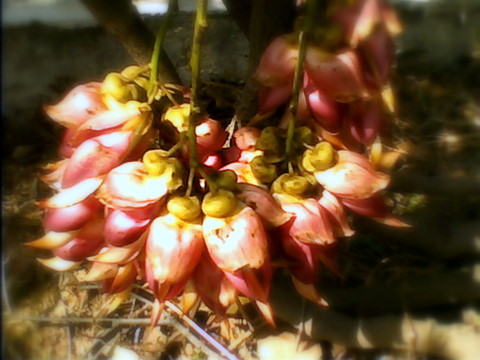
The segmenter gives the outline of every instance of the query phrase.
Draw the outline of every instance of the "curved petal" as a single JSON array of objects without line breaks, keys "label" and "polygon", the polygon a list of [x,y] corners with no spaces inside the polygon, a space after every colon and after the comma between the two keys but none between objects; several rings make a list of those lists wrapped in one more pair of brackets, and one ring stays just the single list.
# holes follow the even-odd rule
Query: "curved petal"
[{"label": "curved petal", "polygon": [[342,205],[338,199],[332,194],[325,190],[324,190],[320,199],[319,203],[323,208],[327,210],[330,217],[332,221],[333,229],[336,236],[343,237],[348,237],[354,235],[354,231],[351,228],[349,223],[344,209]]},{"label": "curved petal", "polygon": [[246,126],[243,126],[236,130],[233,134],[234,141],[236,146],[241,150],[251,150],[255,148],[256,143],[260,137],[261,132],[258,128]]},{"label": "curved petal", "polygon": [[258,214],[265,226],[270,227],[277,227],[283,225],[292,218],[292,214],[285,212],[268,191],[261,187],[252,184],[240,183],[238,185],[239,193],[237,194],[237,198],[253,209]]},{"label": "curved petal", "polygon": [[208,251],[213,260],[220,269],[227,272],[233,272],[247,266],[253,269],[257,269],[261,267],[268,257],[267,240],[266,234],[260,219],[253,209],[245,205],[242,209],[232,216],[225,218],[216,218],[205,216],[203,223],[203,232]]},{"label": "curved petal", "polygon": [[105,174],[119,164],[126,155],[128,150],[130,150],[133,138],[133,131],[120,131],[112,133],[101,135],[85,141],[77,148],[68,163],[64,173],[62,184],[63,187],[70,187],[85,179]]},{"label": "curved petal", "polygon": [[113,208],[129,210],[129,209],[142,208],[160,201],[169,191],[168,180],[162,177],[149,177],[146,166],[141,162],[128,162],[121,165],[110,171],[104,183],[99,190],[98,195],[101,202]]},{"label": "curved petal", "polygon": [[87,120],[93,115],[106,109],[101,96],[101,83],[97,82],[89,82],[91,83],[82,84],[77,86],[68,93],[58,104],[51,106],[45,106],[45,110],[49,117],[60,124],[67,127],[76,127]]},{"label": "curved petal", "polygon": [[290,40],[288,36],[279,36],[272,41],[265,50],[260,60],[259,65],[253,77],[261,84],[267,86],[276,86],[290,82],[293,78],[298,55],[298,49],[294,43]]},{"label": "curved petal", "polygon": [[274,198],[278,199],[283,209],[288,212],[294,215],[291,221],[282,226],[282,231],[296,240],[312,244],[324,245],[332,243],[336,241],[331,224],[325,209],[313,198],[296,200],[293,201],[287,197],[276,194]]},{"label": "curved petal", "polygon": [[51,198],[45,201],[40,202],[39,205],[43,207],[54,208],[63,208],[74,205],[84,200],[95,192],[103,182],[103,177],[96,177],[84,180],[71,187],[62,190]]},{"label": "curved petal", "polygon": [[146,245],[146,271],[153,280],[161,284],[165,283],[172,284],[184,283],[191,275],[200,258],[203,251],[203,236],[200,224],[192,224],[181,221],[171,214],[167,214],[156,218],[151,224]]},{"label": "curved petal", "polygon": [[305,62],[306,72],[311,80],[325,96],[336,101],[343,102],[349,102],[361,98],[367,98],[369,95],[363,76],[358,56],[352,49],[335,55],[329,54],[324,52],[320,49],[313,47],[308,47]]},{"label": "curved petal", "polygon": [[354,152],[342,150],[338,152],[338,161],[336,165],[329,169],[324,171],[316,172],[315,176],[318,182],[330,192],[342,198],[355,199],[365,199],[373,195],[386,188],[389,182],[389,176],[375,171],[368,159]]}]

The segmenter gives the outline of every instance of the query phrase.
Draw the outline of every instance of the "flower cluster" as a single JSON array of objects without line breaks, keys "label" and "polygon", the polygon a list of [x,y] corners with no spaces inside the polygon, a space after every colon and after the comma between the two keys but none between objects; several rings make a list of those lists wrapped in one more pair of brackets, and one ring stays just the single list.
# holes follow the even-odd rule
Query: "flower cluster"
[{"label": "flower cluster", "polygon": [[[42,179],[56,191],[54,196],[40,203],[45,209],[44,222],[46,236],[27,244],[34,247],[52,250],[55,256],[40,262],[56,270],[70,270],[86,260],[91,264],[85,280],[102,281],[104,290],[111,293],[128,292],[135,281],[146,282],[157,298],[151,321],[156,322],[165,301],[179,296],[188,284],[193,284],[199,297],[217,314],[223,315],[240,294],[250,299],[270,323],[274,322],[268,299],[273,270],[280,266],[289,270],[298,292],[318,304],[326,305],[315,286],[322,265],[336,271],[333,253],[338,239],[352,236],[354,232],[347,216],[350,211],[393,226],[405,225],[390,215],[382,195],[390,177],[379,171],[368,155],[393,105],[388,83],[393,57],[392,34],[399,29],[393,13],[383,0],[359,0],[350,5],[332,6],[327,10],[329,27],[341,31],[319,31],[306,52],[296,125],[292,131],[287,131],[284,115],[273,125],[291,97],[299,46],[294,34],[279,37],[270,44],[263,55],[255,76],[260,85],[259,118],[269,118],[270,126],[243,126],[235,130],[227,143],[228,134],[220,123],[205,116],[199,119],[193,118],[188,91],[172,84],[161,85],[153,99],[148,99],[147,69],[135,66],[110,74],[100,83],[89,83],[76,87],[57,105],[46,107],[47,115],[67,129],[59,151],[63,159],[47,166],[48,173]],[[195,134],[191,143],[192,118]]]}]

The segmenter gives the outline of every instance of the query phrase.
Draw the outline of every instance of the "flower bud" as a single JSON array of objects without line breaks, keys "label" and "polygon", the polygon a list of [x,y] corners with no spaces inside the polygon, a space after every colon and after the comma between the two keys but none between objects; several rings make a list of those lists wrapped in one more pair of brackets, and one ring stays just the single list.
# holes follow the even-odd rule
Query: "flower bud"
[{"label": "flower bud", "polygon": [[122,76],[129,81],[131,81],[138,77],[147,70],[146,67],[142,67],[138,65],[131,65],[126,67],[120,72],[121,76]]},{"label": "flower bud", "polygon": [[215,183],[219,188],[231,191],[235,191],[237,188],[237,176],[234,171],[230,170],[224,170],[217,172],[213,178],[213,180]]},{"label": "flower bud", "polygon": [[126,211],[114,209],[110,211],[106,218],[104,229],[104,236],[107,243],[114,246],[123,246],[132,243],[137,240],[146,229],[150,222],[150,216],[143,216],[137,211]]},{"label": "flower bud", "polygon": [[167,152],[163,150],[150,150],[144,154],[142,160],[150,176],[158,176],[164,173],[168,165],[167,162]]},{"label": "flower bud", "polygon": [[195,131],[196,135],[196,139],[198,150],[198,155],[200,159],[205,156],[205,157],[221,149],[223,146],[228,136],[228,135],[224,128],[218,121],[206,118],[196,126]]},{"label": "flower bud", "polygon": [[57,256],[65,260],[72,261],[83,261],[85,258],[94,254],[98,251],[104,242],[103,237],[103,229],[104,223],[102,218],[96,218],[85,224],[84,227],[77,232],[74,238],[64,245],[53,250],[53,253]]},{"label": "flower bud", "polygon": [[262,131],[260,136],[255,145],[255,148],[263,151],[265,155],[280,155],[283,151],[283,145],[279,135],[279,129],[274,127],[267,127]]},{"label": "flower bud", "polygon": [[363,156],[354,152],[342,150],[338,152],[338,161],[336,165],[324,171],[318,171],[314,173],[317,180],[325,189],[341,198],[356,199],[366,199],[386,188],[390,178],[386,175],[375,171],[371,163]]},{"label": "flower bud", "polygon": [[320,48],[308,47],[305,60],[305,68],[308,75],[314,84],[330,99],[340,102],[350,102],[362,98],[366,98],[369,94],[364,79],[358,56],[352,49],[335,55],[323,52]]},{"label": "flower bud", "polygon": [[259,101],[258,99],[259,107],[259,114],[266,114],[277,109],[280,106],[284,104],[288,101],[292,94],[292,83],[287,83],[287,84],[274,87],[269,87],[260,85],[259,90]]},{"label": "flower bud", "polygon": [[308,192],[312,190],[313,186],[308,180],[308,178],[304,176],[295,174],[290,174],[286,173],[288,174],[283,174],[276,179],[275,180],[272,185],[272,192],[282,194],[287,194],[292,196],[301,197],[305,196]]},{"label": "flower bud", "polygon": [[330,143],[326,142],[321,142],[314,147],[314,149],[310,149],[306,150],[303,156],[302,161],[302,165],[304,169],[310,172],[320,171],[328,169],[334,165],[335,157],[335,150]]},{"label": "flower bud", "polygon": [[103,102],[100,90],[101,84],[97,82],[91,82],[85,84],[79,85],[70,91],[58,104],[51,106],[46,106],[45,111],[53,120],[62,125],[69,128],[76,128],[92,116],[105,110],[106,110],[106,106]]},{"label": "flower bud", "polygon": [[171,123],[179,132],[186,132],[188,129],[190,109],[190,103],[184,103],[179,105],[169,107],[163,116],[161,121],[167,121]]},{"label": "flower bud", "polygon": [[215,192],[210,192],[206,194],[202,202],[202,210],[205,215],[210,216],[216,218],[222,218],[231,215],[237,206],[238,201],[233,193],[230,191],[222,189],[219,189]]},{"label": "flower bud", "polygon": [[261,183],[266,184],[271,183],[278,175],[277,169],[275,165],[270,163],[266,162],[264,156],[257,156],[253,158],[250,164],[250,167],[254,175]]},{"label": "flower bud", "polygon": [[231,216],[223,218],[216,218],[207,215],[204,219],[203,224],[203,231],[205,242],[210,255],[217,266],[223,271],[232,273],[242,268],[247,267],[251,269],[259,269],[268,259],[267,239],[266,234],[260,219],[253,209],[244,205],[242,209]]},{"label": "flower bud", "polygon": [[325,129],[331,132],[337,132],[341,124],[341,108],[339,103],[327,97],[310,79],[306,73],[304,76],[304,91],[306,104],[309,113],[318,124]]},{"label": "flower bud", "polygon": [[200,202],[198,198],[194,196],[175,196],[170,199],[167,204],[167,208],[168,212],[174,215],[180,219],[187,222],[193,221],[199,218],[201,213],[201,209]]},{"label": "flower bud", "polygon": [[213,154],[208,155],[204,161],[201,163],[206,166],[208,170],[213,170],[211,169],[217,170],[221,168],[222,164],[222,160],[221,156],[217,153],[213,153]]},{"label": "flower bud", "polygon": [[305,145],[309,145],[311,146],[315,144],[315,136],[310,128],[306,126],[300,126],[295,128],[294,133],[294,141],[297,146],[295,147],[303,149]]},{"label": "flower bud", "polygon": [[81,227],[97,213],[101,205],[97,199],[92,195],[73,205],[61,208],[47,208],[45,211],[45,215],[43,223],[45,229],[57,232],[63,232],[75,230]]},{"label": "flower bud", "polygon": [[272,196],[268,190],[255,185],[242,183],[238,185],[239,192],[237,196],[239,200],[243,202],[254,210],[261,219],[266,228],[271,228],[280,226],[286,223],[292,216],[284,211]]},{"label": "flower bud", "polygon": [[262,56],[257,70],[254,75],[255,79],[261,84],[267,86],[275,87],[282,84],[289,83],[293,80],[294,73],[298,55],[298,49],[288,36],[279,36],[272,41],[265,50]]},{"label": "flower bud", "polygon": [[128,84],[127,80],[123,76],[118,73],[112,72],[107,75],[104,80],[102,86],[102,92],[104,95],[113,97],[117,101],[121,103],[125,103],[130,100],[133,100],[137,98],[136,88],[133,86]]},{"label": "flower bud", "polygon": [[257,142],[261,135],[261,131],[254,127],[241,127],[235,131],[233,135],[234,140],[237,147],[241,150],[250,150],[254,149]]},{"label": "flower bud", "polygon": [[203,240],[201,226],[198,224],[192,224],[181,221],[171,214],[157,217],[152,223],[149,231],[145,249],[146,255],[146,275],[148,283],[160,301],[167,300],[173,289],[177,284],[182,289],[186,282],[191,276],[194,269],[199,261],[203,251]]},{"label": "flower bud", "polygon": [[73,186],[86,179],[105,174],[119,164],[129,149],[133,139],[133,133],[130,131],[120,131],[112,133],[98,136],[85,141],[77,148],[66,166],[62,182],[64,188]]}]

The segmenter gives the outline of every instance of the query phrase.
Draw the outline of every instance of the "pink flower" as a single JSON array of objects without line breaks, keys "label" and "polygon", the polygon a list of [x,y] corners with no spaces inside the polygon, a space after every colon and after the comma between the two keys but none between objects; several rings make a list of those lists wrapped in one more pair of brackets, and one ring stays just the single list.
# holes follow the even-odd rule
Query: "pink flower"
[{"label": "pink flower", "polygon": [[160,201],[169,192],[169,179],[160,176],[156,177],[150,176],[144,163],[138,162],[128,162],[121,165],[110,171],[105,181],[99,189],[98,196],[101,202],[110,207],[127,211],[144,208],[147,206],[152,205]]},{"label": "pink flower", "polygon": [[222,148],[226,140],[228,135],[221,124],[217,121],[207,118],[195,127],[198,155],[200,160],[204,159]]},{"label": "pink flower", "polygon": [[284,211],[293,214],[292,220],[283,225],[281,229],[283,236],[287,236],[299,241],[310,244],[324,245],[332,243],[336,241],[328,213],[328,211],[318,203],[318,201],[312,198],[304,199],[299,199],[283,194],[274,194],[275,198],[279,201]]},{"label": "pink flower", "polygon": [[134,107],[135,108],[116,109],[103,111],[91,117],[74,130],[69,142],[71,146],[76,147],[84,141],[90,138],[120,130],[130,121],[137,123],[149,123],[150,121],[151,113],[147,112],[142,113],[139,109]]},{"label": "pink flower", "polygon": [[172,214],[168,214],[156,218],[150,226],[146,246],[146,257],[145,262],[146,276],[150,287],[154,292],[160,301],[166,300],[171,296],[176,296],[181,289],[192,275],[195,268],[199,261],[203,251],[203,242],[202,229],[200,224],[187,223],[177,218]]},{"label": "pink flower", "polygon": [[213,261],[224,273],[237,290],[246,296],[255,301],[257,306],[267,320],[273,324],[273,317],[267,300],[271,279],[271,267],[269,259],[267,237],[260,219],[253,209],[247,206],[243,206],[233,215],[226,218],[217,218],[205,216],[203,223],[203,232],[206,246]]},{"label": "pink flower", "polygon": [[260,62],[256,72],[254,75],[255,79],[261,84],[268,87],[277,87],[281,85],[289,84],[291,89],[291,83],[293,79],[298,53],[298,49],[294,43],[290,40],[288,36],[279,36],[273,40],[265,50],[260,60]]},{"label": "pink flower", "polygon": [[225,218],[217,218],[205,216],[203,223],[203,232],[208,251],[213,260],[220,269],[226,272],[234,272],[245,267],[256,269],[260,268],[268,258],[267,239],[261,220],[252,208],[245,206],[242,209],[233,215]]},{"label": "pink flower", "polygon": [[46,208],[43,223],[45,229],[50,231],[61,232],[65,232],[79,229],[88,221],[96,215],[102,206],[92,194],[83,200],[75,204],[69,206],[57,208]]},{"label": "pink flower", "polygon": [[281,226],[291,219],[292,215],[284,211],[281,207],[267,190],[258,186],[244,183],[240,183],[238,186],[239,193],[237,194],[237,198],[253,209],[261,219],[265,227],[269,228]]},{"label": "pink flower", "polygon": [[233,138],[236,146],[241,150],[254,150],[257,142],[260,137],[261,132],[258,128],[245,126],[236,130],[233,134]]},{"label": "pink flower", "polygon": [[73,237],[69,242],[53,250],[53,253],[57,256],[65,260],[74,261],[80,261],[85,260],[86,257],[96,254],[103,244],[104,243],[103,236],[103,227],[104,223],[103,218],[96,217],[85,224]]},{"label": "pink flower", "polygon": [[131,147],[134,135],[132,131],[122,131],[98,136],[85,141],[77,148],[68,162],[63,177],[62,186],[66,188],[70,187],[86,179],[102,175],[107,173],[120,163],[125,156],[127,152]]},{"label": "pink flower", "polygon": [[350,102],[354,100],[368,97],[369,95],[364,79],[358,56],[355,51],[349,50],[336,54],[330,54],[325,52],[321,49],[313,47],[308,47],[305,60],[305,69],[313,84],[327,97],[335,101],[344,102]]},{"label": "pink flower", "polygon": [[367,101],[360,101],[349,104],[349,110],[345,119],[345,123],[352,137],[360,143],[368,146],[374,142],[379,132],[383,120],[382,103],[376,99],[372,99]]},{"label": "pink flower", "polygon": [[332,167],[324,171],[315,172],[315,176],[317,180],[325,189],[341,198],[354,199],[365,199],[385,189],[389,182],[389,178],[387,175],[377,172],[367,158],[361,155],[351,151],[342,150],[338,152],[338,162]]},{"label": "pink flower", "polygon": [[329,131],[334,132],[338,131],[340,126],[341,114],[340,107],[338,103],[330,99],[322,93],[321,88],[316,86],[309,78],[307,74],[304,75],[304,93],[309,112],[316,122]]},{"label": "pink flower", "polygon": [[287,233],[283,233],[281,237],[282,246],[286,259],[293,263],[288,268],[292,275],[293,282],[298,292],[304,297],[322,306],[328,305],[315,288],[315,284],[318,279],[319,273],[321,269],[321,262],[325,258],[322,254],[323,248],[326,246],[306,243],[291,236]]},{"label": "pink flower", "polygon": [[123,246],[131,243],[137,240],[140,236],[147,228],[150,223],[152,218],[158,211],[160,203],[155,203],[142,208],[129,211],[117,209],[107,209],[107,213],[105,222],[104,233],[105,241],[114,246]]},{"label": "pink flower", "polygon": [[399,21],[395,13],[386,0],[361,0],[354,2],[353,6],[343,6],[332,16],[344,29],[347,36],[347,40],[351,46],[355,47],[363,40],[370,35],[377,25],[385,26],[389,33],[394,35],[400,32],[401,26]]},{"label": "pink flower", "polygon": [[260,85],[259,90],[259,114],[265,114],[275,110],[280,106],[284,104],[288,101],[292,94],[292,84],[290,83],[277,86],[268,86]]},{"label": "pink flower", "polygon": [[101,83],[97,82],[91,82],[85,84],[79,85],[69,92],[58,104],[51,106],[46,106],[45,109],[46,113],[55,121],[68,128],[75,128],[77,127],[94,115],[106,109],[106,106],[103,102],[101,94]]}]

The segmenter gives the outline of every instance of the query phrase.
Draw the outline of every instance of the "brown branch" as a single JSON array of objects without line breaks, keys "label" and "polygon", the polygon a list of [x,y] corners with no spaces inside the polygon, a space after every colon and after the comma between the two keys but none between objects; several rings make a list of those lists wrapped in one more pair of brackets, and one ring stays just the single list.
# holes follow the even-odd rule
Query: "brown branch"
[{"label": "brown branch", "polygon": [[[83,3],[96,18],[105,29],[115,35],[123,45],[134,60],[140,64],[148,64],[150,61],[155,39],[152,33],[143,21],[130,0],[82,0]],[[162,49],[158,68],[164,81],[171,82],[180,83],[180,79],[173,64],[164,50]]]}]

